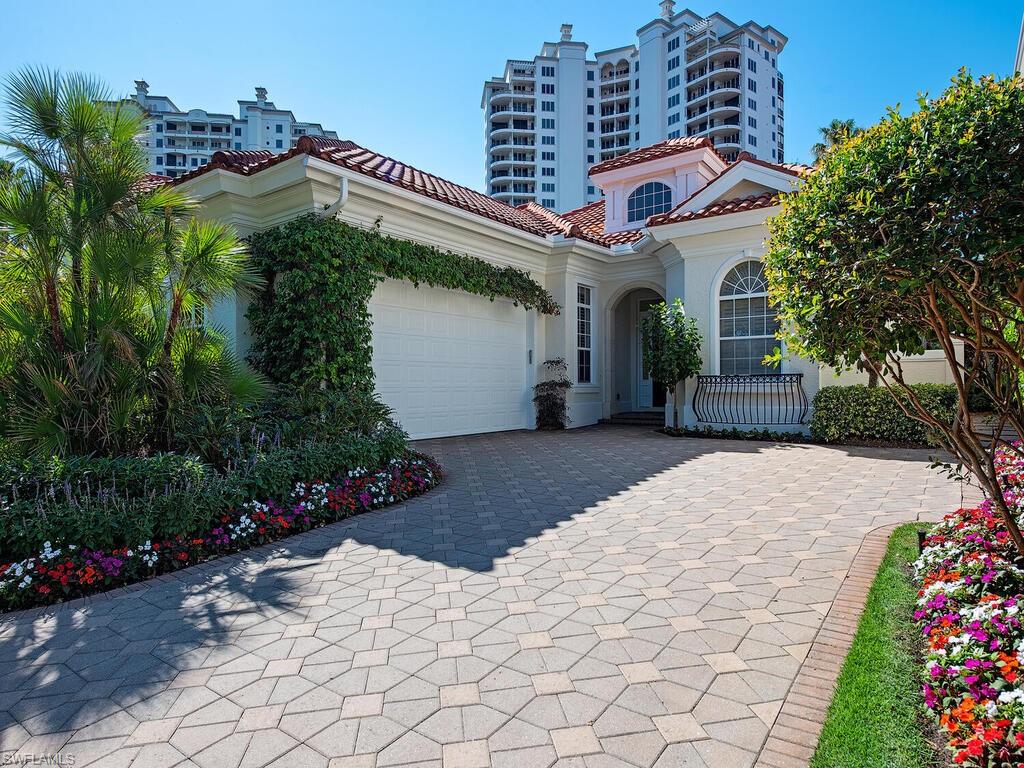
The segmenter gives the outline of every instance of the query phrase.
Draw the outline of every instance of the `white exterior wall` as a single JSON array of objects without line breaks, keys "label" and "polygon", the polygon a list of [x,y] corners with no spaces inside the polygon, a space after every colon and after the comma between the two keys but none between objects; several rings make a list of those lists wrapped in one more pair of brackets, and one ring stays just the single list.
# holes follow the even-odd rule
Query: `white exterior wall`
[{"label": "white exterior wall", "polygon": [[[740,142],[719,144],[718,149],[730,158],[743,149],[765,161],[782,162],[784,155],[781,86],[776,60],[788,41],[781,32],[749,22],[739,26],[717,13],[703,19],[689,11],[674,13],[670,7],[664,15],[637,30],[637,43],[587,56],[587,44],[572,41],[570,24],[563,27],[561,41],[544,43],[540,55],[531,60],[507,60],[503,75],[483,83],[485,192],[516,206],[532,200],[562,213],[600,199],[600,191],[586,179],[586,170],[593,164],[670,137],[695,135],[721,139],[733,131],[709,125],[708,113],[687,116],[723,96],[716,92],[688,100],[688,74],[696,72],[710,60],[721,61],[723,56],[739,56],[740,68],[727,76],[739,78],[739,90],[722,92],[738,100],[736,109],[714,113],[715,120],[736,119]],[[506,155],[505,146],[492,146],[492,94],[528,84],[536,89],[535,127],[521,137],[535,140],[536,159],[513,167],[525,172],[536,169],[534,189],[523,184],[515,191],[506,177],[494,177],[493,159]],[[555,130],[542,130],[542,120],[551,115],[541,111],[541,101],[552,98],[541,93],[542,82],[555,84],[557,104]],[[687,62],[687,41],[702,33],[711,53]],[[555,151],[556,176],[544,178],[540,172],[542,151]],[[601,98],[602,87],[628,88],[628,96],[619,102]],[[602,122],[602,107],[628,105],[626,114]],[[624,78],[602,82],[602,71],[616,71],[623,62],[629,73]],[[529,81],[516,78],[513,71],[526,68],[534,72]],[[554,66],[555,79],[541,77],[542,66]],[[543,135],[554,136],[554,145],[542,145]],[[748,70],[747,59],[756,60],[757,73]],[[668,70],[668,61],[679,56],[679,65]],[[602,129],[617,128],[621,123],[629,123],[622,129],[602,134]],[[756,92],[748,87],[749,78],[756,80]],[[678,104],[668,107],[669,98],[678,97]],[[669,90],[668,84],[678,77],[679,84]],[[750,127],[748,117],[756,119],[757,128]],[[554,192],[542,187],[554,183]],[[587,71],[593,72],[593,80],[587,79]],[[756,110],[748,105],[753,97]]]}]

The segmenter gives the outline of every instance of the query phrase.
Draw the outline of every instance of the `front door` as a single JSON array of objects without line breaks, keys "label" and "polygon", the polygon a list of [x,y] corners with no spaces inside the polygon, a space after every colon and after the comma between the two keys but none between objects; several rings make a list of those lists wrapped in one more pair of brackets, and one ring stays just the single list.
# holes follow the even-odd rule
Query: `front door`
[{"label": "front door", "polygon": [[641,311],[638,316],[637,337],[638,391],[638,408],[642,409],[653,407],[654,382],[643,361],[643,321],[650,314],[646,311]]}]

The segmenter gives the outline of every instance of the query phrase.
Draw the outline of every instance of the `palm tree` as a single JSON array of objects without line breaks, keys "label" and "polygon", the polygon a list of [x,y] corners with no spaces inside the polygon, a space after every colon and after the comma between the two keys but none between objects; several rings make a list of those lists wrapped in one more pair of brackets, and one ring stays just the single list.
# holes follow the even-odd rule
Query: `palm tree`
[{"label": "palm tree", "polygon": [[235,235],[221,225],[192,221],[195,206],[174,187],[145,185],[148,163],[136,139],[144,127],[139,109],[111,96],[95,79],[80,75],[25,68],[6,79],[9,134],[0,137],[0,145],[11,150],[17,172],[0,177],[0,363],[0,434],[29,452],[63,454],[96,451],[106,453],[175,447],[177,422],[200,405],[258,396],[261,386],[255,375],[229,355],[223,336],[193,319],[197,310],[230,293],[252,289],[258,282]]},{"label": "palm tree", "polygon": [[861,133],[863,129],[857,127],[853,119],[844,120],[834,119],[828,125],[818,129],[823,140],[812,146],[812,152],[816,162],[820,161],[829,149],[843,143]]}]

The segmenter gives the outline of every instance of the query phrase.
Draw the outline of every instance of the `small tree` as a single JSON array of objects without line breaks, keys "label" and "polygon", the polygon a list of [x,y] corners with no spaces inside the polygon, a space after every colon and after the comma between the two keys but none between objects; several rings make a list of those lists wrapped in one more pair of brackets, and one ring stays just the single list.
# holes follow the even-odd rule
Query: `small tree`
[{"label": "small tree", "polygon": [[[920,98],[917,111],[905,117],[895,108],[877,125],[825,153],[815,171],[795,194],[784,196],[781,214],[770,222],[771,236],[765,261],[771,299],[779,309],[789,350],[837,368],[850,368],[862,361],[894,395],[907,414],[926,425],[948,451],[967,467],[996,505],[1018,550],[1024,555],[1024,538],[1006,501],[993,463],[992,448],[1006,425],[1024,430],[1020,374],[1024,366],[1024,335],[1017,332],[1024,310],[1024,79],[974,79],[961,72],[949,89],[933,102]],[[958,411],[951,421],[929,411],[908,385],[901,362],[906,355],[922,353],[929,339],[942,350],[959,393]],[[973,393],[991,401],[995,417],[991,435],[978,434],[972,424],[968,404]]]},{"label": "small tree", "polygon": [[650,307],[641,325],[644,365],[655,381],[667,387],[672,393],[673,426],[679,428],[678,406],[675,393],[678,383],[698,374],[701,368],[701,338],[694,319],[686,316],[682,303],[678,298],[670,305],[662,303]]}]

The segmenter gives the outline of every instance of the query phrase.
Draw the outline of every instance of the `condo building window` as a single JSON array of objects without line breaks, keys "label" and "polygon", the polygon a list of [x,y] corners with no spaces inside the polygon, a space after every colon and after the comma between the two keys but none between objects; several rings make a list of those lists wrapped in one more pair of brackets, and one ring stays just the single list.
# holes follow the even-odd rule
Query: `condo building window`
[{"label": "condo building window", "polygon": [[669,115],[668,120],[668,124],[671,125],[678,123],[680,119],[680,114],[677,112]]},{"label": "condo building window", "polygon": [[595,156],[593,155],[587,155],[587,162],[592,165],[595,161]]},{"label": "condo building window", "polygon": [[594,98],[594,89],[592,88],[587,88],[587,97],[590,98]]},{"label": "condo building window", "polygon": [[748,70],[753,72],[757,72],[757,65],[756,61],[752,59],[747,59]]},{"label": "condo building window", "polygon": [[756,118],[752,116],[748,116],[748,126],[756,129],[757,125],[757,123]]},{"label": "condo building window", "polygon": [[555,205],[555,200],[550,198],[546,198],[542,200],[542,204],[545,208],[554,209]]},{"label": "condo building window", "polygon": [[555,108],[555,105],[553,101],[542,101],[542,106],[541,104],[542,111],[549,112],[553,112]]},{"label": "condo building window", "polygon": [[678,68],[680,61],[680,56],[674,56],[668,60],[668,70],[670,71],[674,69]]},{"label": "condo building window", "polygon": [[241,142],[235,142],[234,145],[234,149],[239,150],[241,149]]},{"label": "condo building window", "polygon": [[275,142],[275,148],[279,148],[277,149],[283,148],[283,140],[279,139],[278,138]]},{"label": "condo building window", "polygon": [[[588,122],[587,125],[587,132],[591,132],[590,133],[594,132],[594,123],[592,122]],[[593,146],[592,142],[589,146]]]},{"label": "condo building window", "polygon": [[748,108],[755,110],[757,109],[757,105],[756,100],[752,98],[748,98]]},{"label": "condo building window", "polygon": [[549,83],[545,83],[541,85],[542,90],[542,94],[555,94],[555,88],[554,84]]},{"label": "condo building window", "polygon": [[551,167],[543,167],[542,170],[542,176],[549,177],[553,177],[555,174],[555,169]]},{"label": "condo building window", "polygon": [[668,41],[667,50],[670,52],[678,49],[680,44],[680,40],[678,36]]},{"label": "condo building window", "polygon": [[681,133],[682,132],[678,129],[671,131],[667,134],[667,138],[671,139],[680,137]]},{"label": "condo building window", "polygon": [[234,136],[239,137],[242,135],[242,131],[240,127],[235,127],[234,130]]},{"label": "condo building window", "polygon": [[627,222],[645,221],[650,216],[670,210],[672,203],[672,192],[668,186],[659,182],[647,182],[639,187],[630,194],[627,201]]},{"label": "condo building window", "polygon": [[542,160],[549,161],[554,161],[555,157],[554,152],[548,151],[543,151],[542,154]]},{"label": "condo building window", "polygon": [[752,146],[757,146],[757,143],[756,136],[748,135],[748,144]]},{"label": "condo building window", "polygon": [[595,79],[595,74],[593,70],[588,70],[587,73],[587,80],[590,81],[594,81]]},{"label": "condo building window", "polygon": [[577,285],[577,384],[590,384],[592,380],[592,290],[589,286]]},{"label": "condo building window", "polygon": [[281,124],[276,124],[275,127],[275,132],[281,134],[279,133],[283,133],[283,125]]},{"label": "condo building window", "polygon": [[680,75],[674,75],[668,79],[668,83],[667,88],[670,90],[679,86],[680,82]]},{"label": "condo building window", "polygon": [[595,195],[596,193],[595,187],[591,185],[588,185],[587,190],[587,194],[590,195]]},{"label": "condo building window", "polygon": [[551,118],[542,118],[542,129],[550,130],[554,130],[555,126],[555,121]]},{"label": "condo building window", "polygon": [[546,183],[542,183],[542,192],[551,193],[555,192],[555,187],[554,183],[548,182],[544,182]]},{"label": "condo building window", "polygon": [[542,136],[542,145],[555,145],[555,136]]},{"label": "condo building window", "polygon": [[162,166],[164,164],[163,157],[161,156],[156,156],[155,161],[156,165]]},{"label": "condo building window", "polygon": [[748,89],[753,92],[756,92],[756,87],[757,85],[755,80],[751,78],[748,78]]},{"label": "condo building window", "polygon": [[587,106],[587,114],[590,115],[594,115],[595,113],[594,109],[594,105],[590,104],[588,105]]},{"label": "condo building window", "polygon": [[542,69],[542,77],[554,77],[555,71],[553,66],[542,66],[541,71]]},{"label": "condo building window", "polygon": [[595,143],[594,139],[588,139],[587,142],[587,147],[589,148],[593,148],[595,147]]},{"label": "condo building window", "polygon": [[163,132],[163,124],[161,123],[157,123],[156,122],[155,127],[156,132]]},{"label": "condo building window", "polygon": [[719,294],[719,371],[721,375],[738,375],[769,374],[776,371],[762,362],[765,356],[771,353],[777,345],[775,334],[779,327],[778,319],[767,297],[767,285],[763,265],[758,261],[745,261],[730,270],[723,280]]},{"label": "condo building window", "polygon": [[670,109],[679,105],[680,101],[680,94],[674,94],[668,98],[667,107]]},{"label": "condo building window", "polygon": [[163,139],[161,138],[157,138],[156,141],[156,147],[158,148],[162,148],[163,146]]}]

